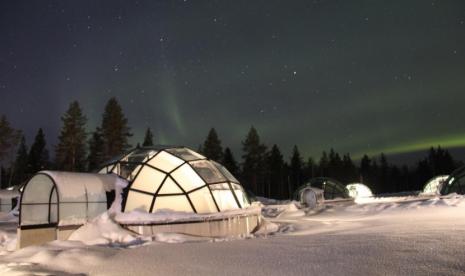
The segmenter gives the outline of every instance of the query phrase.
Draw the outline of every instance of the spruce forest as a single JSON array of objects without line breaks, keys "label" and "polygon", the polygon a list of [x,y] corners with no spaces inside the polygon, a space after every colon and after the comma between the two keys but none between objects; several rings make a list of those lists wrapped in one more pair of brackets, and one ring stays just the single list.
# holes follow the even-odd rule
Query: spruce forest
[{"label": "spruce forest", "polygon": [[[240,155],[234,155],[230,147],[222,144],[221,139],[215,128],[211,128],[197,150],[208,158],[221,163],[235,176],[239,179],[245,188],[253,195],[279,199],[287,199],[292,198],[294,191],[310,179],[316,177],[329,177],[337,180],[344,184],[358,182],[366,184],[377,194],[421,190],[424,184],[433,176],[449,174],[461,165],[460,161],[454,160],[449,152],[439,146],[430,148],[423,159],[410,166],[400,166],[389,163],[388,158],[382,153],[377,156],[364,156],[359,160],[353,160],[349,153],[338,153],[333,148],[322,152],[321,156],[302,156],[297,145],[292,148],[291,156],[284,156],[277,144],[265,145],[261,140],[258,130],[251,126],[241,143],[242,149]],[[23,183],[36,172],[47,169],[80,172],[89,172],[97,170],[104,162],[124,153],[133,147],[149,147],[157,144],[156,136],[147,127],[143,140],[132,146],[129,141],[132,136],[131,129],[122,109],[116,98],[110,98],[104,108],[100,125],[90,132],[86,127],[87,119],[78,101],[72,102],[61,118],[62,125],[58,137],[58,143],[54,146],[47,145],[45,132],[39,128],[33,142],[29,147],[22,132],[14,128],[4,115],[0,120],[0,156],[1,172],[0,183],[2,189]]]}]

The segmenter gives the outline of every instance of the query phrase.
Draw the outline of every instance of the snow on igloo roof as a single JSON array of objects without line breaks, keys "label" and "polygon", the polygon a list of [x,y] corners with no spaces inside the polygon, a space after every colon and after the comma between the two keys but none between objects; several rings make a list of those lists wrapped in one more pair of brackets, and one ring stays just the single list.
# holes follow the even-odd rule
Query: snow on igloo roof
[{"label": "snow on igloo roof", "polygon": [[152,147],[137,148],[120,158],[108,164],[100,170],[100,173],[115,173],[131,182],[123,210],[126,212],[134,210],[142,210],[148,212],[166,209],[178,211],[201,213],[210,213],[244,208],[249,206],[249,201],[239,182],[225,167],[214,161],[210,160],[198,153],[188,148],[179,146],[158,146]]}]

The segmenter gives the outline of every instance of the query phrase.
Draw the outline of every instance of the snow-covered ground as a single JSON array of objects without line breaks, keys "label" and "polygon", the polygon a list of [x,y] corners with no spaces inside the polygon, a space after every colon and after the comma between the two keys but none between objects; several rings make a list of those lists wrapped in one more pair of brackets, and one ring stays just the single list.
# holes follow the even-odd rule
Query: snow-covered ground
[{"label": "snow-covered ground", "polygon": [[264,200],[263,213],[267,219],[264,225],[257,234],[241,238],[219,239],[201,238],[176,234],[159,234],[153,237],[139,237],[118,226],[106,213],[74,232],[69,241],[55,241],[42,246],[35,246],[14,251],[16,221],[10,216],[1,214],[0,233],[0,275],[65,275],[69,274],[110,275],[210,275],[214,274],[257,275],[387,275],[437,274],[460,275],[465,274],[465,196],[452,195],[445,198],[405,197],[390,197],[366,199],[362,201],[331,203],[313,211],[302,209],[294,202],[284,202]]}]

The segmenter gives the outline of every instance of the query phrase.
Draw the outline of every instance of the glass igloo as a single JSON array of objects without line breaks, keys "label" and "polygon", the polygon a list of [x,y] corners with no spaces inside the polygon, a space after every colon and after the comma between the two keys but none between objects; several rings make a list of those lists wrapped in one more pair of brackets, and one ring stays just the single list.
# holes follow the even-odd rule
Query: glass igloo
[{"label": "glass igloo", "polygon": [[350,197],[353,198],[362,198],[373,197],[373,194],[370,188],[367,186],[361,183],[354,183],[346,185],[346,190],[347,188]]},{"label": "glass igloo", "polygon": [[130,183],[123,205],[123,212],[129,212],[135,210],[150,212],[167,209],[174,211],[191,212],[202,214],[225,211],[244,208],[250,205],[246,195],[238,180],[223,166],[186,147],[172,146],[159,146],[155,147],[147,147],[135,149],[121,157],[105,165],[98,173],[116,173]]},{"label": "glass igloo", "polygon": [[440,192],[444,184],[449,177],[448,175],[439,175],[441,176],[437,176],[429,180],[425,185],[421,194],[424,195],[440,195]]},{"label": "glass igloo", "polygon": [[462,166],[453,172],[447,179],[442,186],[441,191],[441,195],[445,195],[453,193],[461,194],[465,194],[465,166]]},{"label": "glass igloo", "polygon": [[323,190],[324,194],[324,199],[326,200],[341,199],[345,199],[350,198],[348,191],[345,186],[336,180],[330,178],[322,177],[317,177],[309,180],[308,182],[297,189],[294,195],[295,200],[299,200],[303,194],[302,192],[309,187],[316,188]]}]

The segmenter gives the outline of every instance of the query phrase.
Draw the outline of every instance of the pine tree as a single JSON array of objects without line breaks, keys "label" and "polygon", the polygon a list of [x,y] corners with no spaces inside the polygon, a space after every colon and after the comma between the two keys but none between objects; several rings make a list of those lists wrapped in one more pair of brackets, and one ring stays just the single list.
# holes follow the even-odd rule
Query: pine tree
[{"label": "pine tree", "polygon": [[328,176],[328,171],[329,161],[328,156],[325,150],[324,152],[323,150],[322,155],[319,161],[319,176],[323,177]]},{"label": "pine tree", "polygon": [[363,156],[360,162],[360,182],[369,186],[370,183],[368,183],[370,174],[371,174],[371,160],[367,155],[363,155]]},{"label": "pine tree", "polygon": [[223,149],[222,151],[221,141],[220,141],[216,131],[214,128],[211,128],[209,132],[203,145],[203,154],[208,158],[212,160],[219,161],[222,159]]},{"label": "pine tree", "polygon": [[317,171],[317,165],[312,157],[309,157],[306,164],[305,165],[305,171],[304,175],[305,180],[308,180],[312,178],[316,177]]},{"label": "pine tree", "polygon": [[342,160],[342,164],[343,172],[341,180],[344,183],[350,183],[355,182],[358,180],[358,176],[357,169],[351,158],[350,154],[348,153],[343,156]]},{"label": "pine tree", "polygon": [[203,149],[202,144],[199,144],[197,148],[197,152],[201,154],[203,154]]},{"label": "pine tree", "polygon": [[269,186],[268,190],[269,194],[267,195],[269,198],[284,199],[289,198],[289,192],[287,187],[287,183],[285,179],[285,172],[284,168],[285,166],[282,153],[281,152],[275,143],[267,155],[267,183]]},{"label": "pine tree", "polygon": [[0,189],[4,189],[8,188],[11,184],[11,169],[0,166]]},{"label": "pine tree", "polygon": [[77,101],[73,101],[66,112],[61,118],[63,124],[60,133],[58,140],[59,140],[55,150],[55,162],[58,169],[69,171],[84,171],[86,168],[86,142],[87,136],[85,128],[87,120],[83,114],[78,102]]},{"label": "pine tree", "polygon": [[12,184],[16,185],[20,184],[25,181],[28,177],[29,176],[27,172],[28,170],[28,150],[26,145],[26,141],[24,136],[22,136],[21,139],[17,152],[16,157],[16,159],[14,163],[14,172]]},{"label": "pine tree", "polygon": [[231,150],[227,147],[224,152],[223,155],[222,165],[226,167],[231,174],[237,178],[239,178],[239,168],[237,163],[235,159]]},{"label": "pine tree", "polygon": [[41,170],[49,168],[50,166],[48,150],[46,148],[46,143],[44,134],[42,128],[40,128],[30,149],[28,157],[28,173],[33,174]]},{"label": "pine tree", "polygon": [[292,155],[290,161],[290,178],[289,195],[292,195],[297,188],[302,184],[303,172],[303,163],[302,158],[298,149],[296,145],[293,148]]},{"label": "pine tree", "polygon": [[341,180],[342,162],[342,161],[338,153],[335,152],[334,149],[331,148],[329,154],[328,173],[329,176],[338,180]]},{"label": "pine tree", "polygon": [[243,176],[245,187],[249,188],[253,193],[258,194],[263,194],[264,186],[264,163],[266,148],[263,144],[261,144],[259,136],[255,128],[252,126],[247,135],[245,140],[242,143],[243,149],[243,153],[242,160],[243,158],[242,168]]},{"label": "pine tree", "polygon": [[430,148],[427,159],[429,165],[431,169],[432,175],[433,176],[441,175],[446,174],[450,174],[456,167],[456,163],[448,151],[443,149],[439,145],[436,150],[433,146]]},{"label": "pine tree", "polygon": [[20,137],[20,132],[12,127],[6,117],[6,116],[3,115],[0,119],[0,162],[1,162],[7,159],[14,153],[14,149],[19,141]]},{"label": "pine tree", "polygon": [[145,147],[150,147],[154,145],[153,140],[153,133],[152,133],[150,128],[147,128],[142,146]]},{"label": "pine tree", "polygon": [[99,168],[100,165],[106,161],[104,158],[104,142],[102,134],[100,127],[97,127],[95,131],[92,134],[92,136],[88,143],[89,145],[89,154],[87,159],[88,167],[88,171],[92,171]]},{"label": "pine tree", "polygon": [[379,160],[380,164],[379,169],[378,181],[379,191],[377,191],[381,193],[388,192],[390,189],[388,176],[389,178],[389,165],[386,157],[384,153],[381,153]]},{"label": "pine tree", "polygon": [[132,136],[129,129],[127,119],[124,115],[121,107],[117,100],[113,97],[107,102],[102,118],[102,122],[101,126],[102,132],[102,136],[105,144],[104,151],[104,156],[105,160],[108,160],[123,153],[130,148],[128,138]]}]

